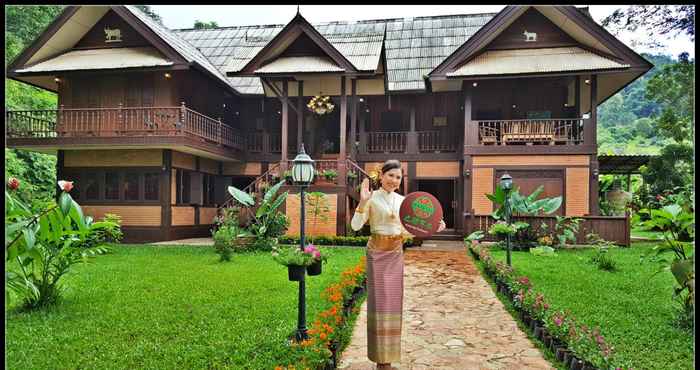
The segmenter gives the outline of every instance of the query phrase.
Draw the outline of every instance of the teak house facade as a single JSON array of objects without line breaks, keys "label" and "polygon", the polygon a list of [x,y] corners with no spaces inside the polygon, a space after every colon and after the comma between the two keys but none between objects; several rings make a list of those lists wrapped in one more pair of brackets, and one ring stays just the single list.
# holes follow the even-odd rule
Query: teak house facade
[{"label": "teak house facade", "polygon": [[[89,215],[120,214],[128,240],[164,240],[207,235],[217,211],[231,203],[226,191],[228,184],[258,192],[284,175],[302,143],[317,163],[318,171],[334,170],[338,177],[326,182],[321,177],[311,190],[325,191],[331,209],[330,220],[309,230],[317,234],[344,234],[358,199],[358,183],[386,159],[397,158],[404,163],[403,193],[425,190],[440,198],[451,235],[467,233],[466,220],[477,215],[489,215],[493,207],[484,194],[492,192],[499,177],[506,170],[525,193],[544,183],[546,196],[563,195],[562,215],[597,216],[597,185],[596,106],[650,69],[651,65],[593,21],[586,9],[564,6],[507,6],[500,13],[411,18],[311,25],[298,13],[287,25],[168,30],[131,6],[71,6],[7,67],[8,77],[58,93],[58,107],[53,110],[6,111],[7,145],[14,147],[58,154],[58,178],[77,181],[72,193]],[[314,115],[306,106],[311,96],[330,96],[336,108],[330,114]],[[290,234],[298,233],[298,190],[289,186],[290,195],[284,208],[291,220]]]}]

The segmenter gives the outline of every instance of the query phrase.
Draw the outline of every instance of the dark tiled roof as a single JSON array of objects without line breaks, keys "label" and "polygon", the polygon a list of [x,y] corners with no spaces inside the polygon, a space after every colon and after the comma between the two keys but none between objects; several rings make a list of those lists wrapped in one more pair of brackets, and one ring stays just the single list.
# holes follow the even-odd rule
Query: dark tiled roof
[{"label": "dark tiled roof", "polygon": [[[377,67],[382,41],[386,48],[388,91],[425,90],[425,85],[423,76],[427,74],[492,18],[496,13],[459,15],[377,20],[353,22],[333,22],[313,25],[318,31],[360,70],[371,70]],[[185,29],[173,30],[171,32],[189,43],[206,57],[221,73],[238,70],[258,52],[285,26],[283,25],[226,27],[206,30]],[[263,94],[262,85],[257,77],[226,77],[230,84],[243,94]]]}]

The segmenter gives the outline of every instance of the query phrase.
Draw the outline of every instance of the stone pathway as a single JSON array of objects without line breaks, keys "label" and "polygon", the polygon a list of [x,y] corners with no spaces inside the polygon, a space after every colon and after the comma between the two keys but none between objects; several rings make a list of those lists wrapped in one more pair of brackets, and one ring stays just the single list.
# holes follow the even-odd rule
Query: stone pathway
[{"label": "stone pathway", "polygon": [[[424,250],[420,247],[406,250],[405,255],[404,307],[402,341],[402,362],[391,364],[400,370],[438,369],[444,370],[453,369],[467,370],[494,369],[555,369],[517,326],[514,320],[479,273],[460,242],[451,242],[460,244],[460,248],[451,247],[447,250]],[[350,345],[345,350],[338,368],[349,370],[365,370],[374,369],[375,365],[367,359],[366,317],[367,305],[365,301],[355,327]]]}]

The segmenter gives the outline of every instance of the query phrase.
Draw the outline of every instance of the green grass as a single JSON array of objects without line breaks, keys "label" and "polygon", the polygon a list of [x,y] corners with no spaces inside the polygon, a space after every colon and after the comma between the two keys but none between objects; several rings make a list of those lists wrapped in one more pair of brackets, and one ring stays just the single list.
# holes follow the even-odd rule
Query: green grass
[{"label": "green grass", "polygon": [[643,238],[653,240],[663,240],[663,234],[662,232],[645,230],[638,228],[632,228],[631,231],[631,235],[632,237]]},{"label": "green grass", "polygon": [[[108,369],[119,368],[142,369],[270,369],[286,360],[290,350],[286,343],[286,337],[296,329],[297,317],[298,283],[288,281],[286,268],[274,262],[268,253],[234,255],[231,262],[221,263],[211,247],[174,246],[160,247],[136,245],[132,246],[116,246],[114,254],[96,257],[93,263],[77,266],[74,273],[66,278],[67,291],[62,302],[53,308],[32,312],[19,312],[14,305],[6,305],[6,365],[13,369]],[[330,256],[320,276],[306,277],[307,327],[326,305],[319,295],[329,285],[340,280],[340,272],[357,264],[364,250],[357,248],[320,248]]]},{"label": "green grass", "polygon": [[[616,260],[619,271],[611,273],[599,270],[592,264],[587,262],[594,251],[590,249],[557,251],[557,257],[536,257],[526,252],[513,252],[512,264],[519,274],[529,276],[536,290],[542,292],[554,310],[569,309],[579,321],[591,327],[598,326],[606,340],[614,346],[621,359],[636,369],[693,369],[693,338],[691,333],[674,327],[676,312],[672,298],[675,281],[670,273],[664,273],[651,277],[657,266],[649,262],[640,263],[640,255],[654,243],[636,243],[630,248],[614,248],[608,253]],[[505,261],[506,251],[492,250],[494,259]]]}]

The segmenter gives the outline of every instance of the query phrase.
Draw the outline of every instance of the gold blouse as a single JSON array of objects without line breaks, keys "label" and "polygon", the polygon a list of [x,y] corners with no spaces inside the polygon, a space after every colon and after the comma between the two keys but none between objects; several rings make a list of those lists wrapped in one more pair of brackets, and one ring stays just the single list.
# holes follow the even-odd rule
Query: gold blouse
[{"label": "gold blouse", "polygon": [[395,192],[390,193],[382,188],[378,190],[373,191],[369,200],[365,206],[363,212],[356,211],[351,221],[352,230],[359,231],[369,219],[370,229],[372,234],[390,235],[401,235],[405,238],[414,236],[406,230],[400,222],[399,211],[401,204],[405,197]]}]

